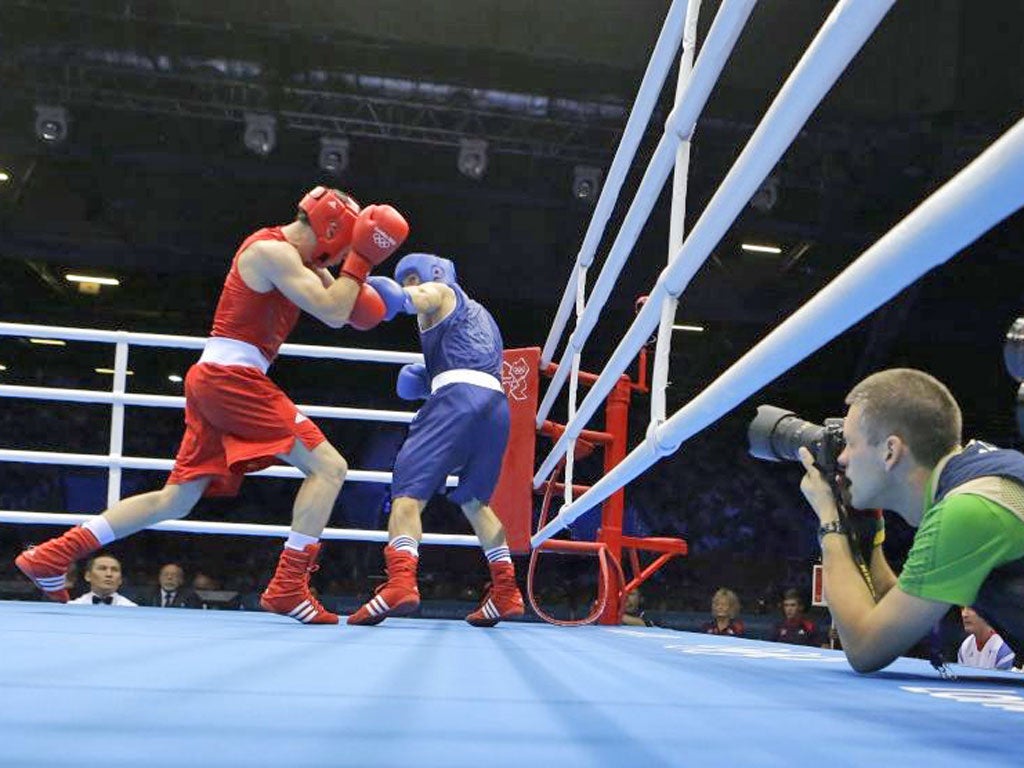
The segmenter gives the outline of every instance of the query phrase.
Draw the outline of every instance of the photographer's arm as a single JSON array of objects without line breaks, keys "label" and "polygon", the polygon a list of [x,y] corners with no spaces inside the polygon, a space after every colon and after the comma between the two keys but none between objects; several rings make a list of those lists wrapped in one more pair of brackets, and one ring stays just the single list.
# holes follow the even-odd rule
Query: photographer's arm
[{"label": "photographer's arm", "polygon": [[831,613],[835,621],[844,650],[851,666],[858,672],[871,672],[883,668],[927,634],[931,628],[948,610],[949,605],[912,596],[891,585],[879,603],[875,603],[854,561],[845,536],[833,534],[824,536],[822,543],[825,587]]},{"label": "photographer's arm", "polygon": [[[822,538],[822,556],[825,587],[830,609],[849,663],[858,672],[875,671],[887,665],[926,634],[946,611],[949,605],[908,595],[895,585],[895,577],[880,552],[873,552],[871,567],[873,579],[877,569],[881,578],[876,583],[884,597],[876,604],[856,564],[845,536],[833,533]],[[801,489],[823,525],[839,519],[831,488],[813,464],[813,458],[805,448],[800,448],[800,454],[806,473],[801,483]]]},{"label": "photographer's arm", "polygon": [[897,577],[888,564],[881,546],[875,546],[872,550],[870,562],[870,573],[879,599],[885,596],[897,582]]}]

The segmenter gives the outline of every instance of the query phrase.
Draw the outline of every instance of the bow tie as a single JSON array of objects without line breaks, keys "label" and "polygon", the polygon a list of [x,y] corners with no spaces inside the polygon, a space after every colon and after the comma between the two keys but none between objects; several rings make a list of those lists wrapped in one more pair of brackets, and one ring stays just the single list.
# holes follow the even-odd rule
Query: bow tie
[{"label": "bow tie", "polygon": [[111,605],[113,601],[113,596],[101,597],[93,594],[92,601],[93,604],[101,604]]}]

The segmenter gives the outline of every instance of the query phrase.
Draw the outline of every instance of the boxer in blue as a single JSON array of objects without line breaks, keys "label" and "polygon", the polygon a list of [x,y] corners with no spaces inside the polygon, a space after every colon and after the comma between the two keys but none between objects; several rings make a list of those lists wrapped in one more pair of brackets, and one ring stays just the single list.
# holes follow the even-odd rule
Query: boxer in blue
[{"label": "boxer in blue", "polygon": [[408,614],[420,606],[417,584],[418,546],[422,536],[421,513],[429,498],[443,489],[448,473],[458,473],[460,483],[447,497],[459,505],[479,538],[493,580],[478,609],[465,618],[472,626],[495,626],[500,620],[522,616],[524,609],[502,523],[488,503],[498,479],[510,429],[509,406],[500,382],[503,344],[496,322],[482,305],[468,297],[458,284],[452,261],[426,253],[407,254],[396,266],[394,280],[380,276],[369,278],[387,305],[387,321],[401,313],[416,314],[426,364],[404,365],[397,380],[398,396],[408,400],[427,399],[415,417],[394,464],[388,546],[384,550],[388,578],[372,599],[348,618],[348,624],[373,625],[388,617]]}]

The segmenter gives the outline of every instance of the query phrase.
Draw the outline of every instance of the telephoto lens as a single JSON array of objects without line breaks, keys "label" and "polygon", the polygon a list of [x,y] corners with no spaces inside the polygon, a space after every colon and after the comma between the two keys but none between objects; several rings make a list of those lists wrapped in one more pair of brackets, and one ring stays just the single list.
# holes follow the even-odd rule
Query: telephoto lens
[{"label": "telephoto lens", "polygon": [[806,446],[817,460],[825,432],[825,427],[799,418],[795,413],[775,406],[761,405],[748,429],[749,453],[756,458],[773,461],[799,461],[798,451],[801,446]]}]

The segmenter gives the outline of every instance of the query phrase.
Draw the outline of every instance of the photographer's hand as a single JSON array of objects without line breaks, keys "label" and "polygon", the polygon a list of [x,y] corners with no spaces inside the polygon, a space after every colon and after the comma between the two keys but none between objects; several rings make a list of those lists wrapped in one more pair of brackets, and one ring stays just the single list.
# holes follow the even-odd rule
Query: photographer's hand
[{"label": "photographer's hand", "polygon": [[799,456],[806,472],[801,481],[800,488],[805,497],[817,515],[821,524],[826,524],[838,520],[839,514],[831,487],[826,479],[814,464],[814,459],[806,447],[800,447]]}]

